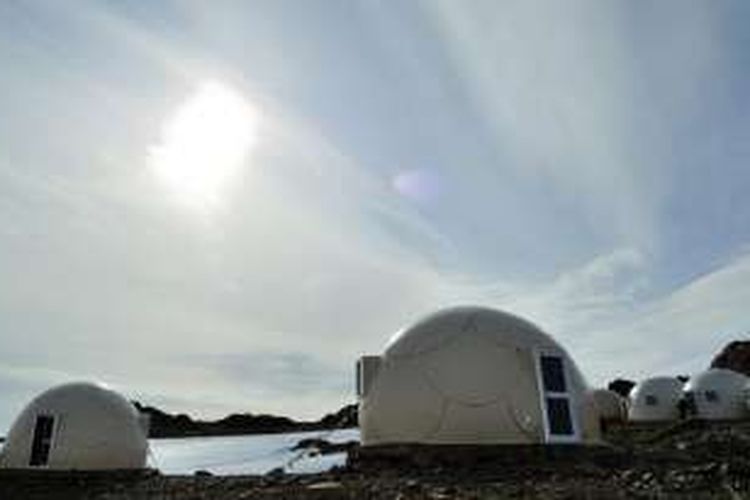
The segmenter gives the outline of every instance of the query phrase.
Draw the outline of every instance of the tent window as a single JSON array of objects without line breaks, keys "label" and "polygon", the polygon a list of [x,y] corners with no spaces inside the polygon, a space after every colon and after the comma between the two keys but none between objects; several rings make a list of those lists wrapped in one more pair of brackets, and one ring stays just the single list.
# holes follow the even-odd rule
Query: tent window
[{"label": "tent window", "polygon": [[569,402],[568,398],[553,397],[546,398],[547,417],[549,424],[549,432],[551,435],[564,436],[570,436],[574,434]]},{"label": "tent window", "polygon": [[576,419],[577,417],[574,399],[568,388],[568,373],[564,356],[556,353],[539,353],[537,360],[537,372],[540,382],[542,411],[544,416],[545,432],[545,441],[550,442],[577,442],[579,438]]},{"label": "tent window", "polygon": [[717,392],[713,390],[708,390],[706,391],[705,392],[705,398],[707,402],[716,403],[719,401],[719,396]]},{"label": "tent window", "polygon": [[646,395],[645,398],[645,404],[648,406],[657,406],[658,404],[658,398],[654,395]]},{"label": "tent window", "polygon": [[545,392],[551,392],[562,393],[566,392],[566,383],[564,373],[562,358],[557,356],[549,356],[543,355],[541,358],[541,368],[544,388]]},{"label": "tent window", "polygon": [[45,415],[38,415],[36,421],[32,442],[31,454],[29,466],[43,466],[47,464],[51,447],[54,424],[54,417]]}]

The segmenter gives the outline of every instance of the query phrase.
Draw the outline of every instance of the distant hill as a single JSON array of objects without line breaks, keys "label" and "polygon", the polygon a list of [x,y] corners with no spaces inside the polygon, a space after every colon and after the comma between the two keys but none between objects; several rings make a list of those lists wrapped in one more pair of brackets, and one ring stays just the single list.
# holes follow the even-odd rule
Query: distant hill
[{"label": "distant hill", "polygon": [[297,421],[287,417],[263,414],[232,414],[218,420],[209,421],[192,419],[188,414],[169,414],[157,408],[143,405],[139,402],[133,401],[139,412],[148,416],[150,424],[149,437],[156,438],[198,436],[237,435],[294,432],[348,428],[357,426],[357,405],[348,405],[334,413],[326,415],[318,421]]}]

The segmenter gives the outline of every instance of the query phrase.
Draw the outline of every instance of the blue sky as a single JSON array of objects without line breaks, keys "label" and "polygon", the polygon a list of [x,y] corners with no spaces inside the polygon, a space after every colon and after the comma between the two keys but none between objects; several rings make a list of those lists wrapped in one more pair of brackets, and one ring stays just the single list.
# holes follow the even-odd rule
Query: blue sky
[{"label": "blue sky", "polygon": [[216,416],[231,411],[266,411],[313,418],[353,399],[352,366],[358,355],[379,351],[393,332],[439,306],[478,303],[505,308],[537,322],[567,346],[593,384],[616,377],[699,371],[723,344],[750,332],[750,197],[750,105],[745,97],[750,79],[750,9],[745,2],[582,2],[476,1],[348,2],[323,1],[77,2],[75,6],[33,0],[0,2],[0,344],[0,427],[37,391],[67,379],[96,379],[166,409]]}]

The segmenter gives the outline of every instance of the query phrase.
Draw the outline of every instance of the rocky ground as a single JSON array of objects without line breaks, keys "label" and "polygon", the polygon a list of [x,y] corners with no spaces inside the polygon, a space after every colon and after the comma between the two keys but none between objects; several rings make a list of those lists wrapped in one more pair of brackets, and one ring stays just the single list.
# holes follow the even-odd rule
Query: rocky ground
[{"label": "rocky ground", "polygon": [[415,499],[480,498],[531,498],[554,499],[592,498],[693,498],[750,499],[750,423],[706,423],[691,421],[671,426],[612,426],[607,434],[613,446],[595,448],[549,447],[508,447],[486,448],[480,453],[459,446],[437,451],[432,448],[412,448],[407,455],[398,447],[364,453],[351,447],[349,465],[324,474],[296,476],[277,472],[264,476],[215,477],[205,473],[192,476],[164,476],[152,471],[138,474],[0,473],[0,499],[220,499],[263,498],[388,498]]}]

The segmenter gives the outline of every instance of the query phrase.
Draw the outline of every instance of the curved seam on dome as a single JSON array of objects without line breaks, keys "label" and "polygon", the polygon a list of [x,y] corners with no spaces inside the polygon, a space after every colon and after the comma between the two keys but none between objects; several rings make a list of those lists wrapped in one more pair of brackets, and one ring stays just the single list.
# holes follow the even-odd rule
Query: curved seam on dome
[{"label": "curved seam on dome", "polygon": [[424,375],[428,382],[428,385],[439,393],[445,400],[461,406],[476,408],[495,404],[506,398],[506,394],[499,395],[492,399],[485,402],[477,403],[471,403],[446,393],[436,384],[432,378],[431,370],[427,368],[422,368],[419,370],[424,372]]},{"label": "curved seam on dome", "polygon": [[[538,326],[531,322],[521,317],[506,312],[484,307],[465,307],[459,306],[455,308],[445,309],[445,314],[454,311],[457,315],[462,313],[466,315],[461,326],[456,331],[446,335],[444,340],[438,342],[436,346],[416,351],[417,352],[406,354],[392,354],[387,357],[404,359],[431,352],[443,346],[454,338],[460,333],[466,331],[469,326],[473,325],[478,333],[482,334],[481,329],[477,328],[476,319],[477,315],[483,312],[486,312],[494,317],[500,315],[504,322],[511,321],[520,324],[521,328],[512,328],[522,334],[526,334],[525,330],[540,336],[551,343],[555,348],[559,349],[569,357],[569,355],[562,345]],[[411,327],[399,331],[403,332],[407,332],[421,324],[421,320]],[[398,343],[398,341],[387,344],[386,351]],[[494,340],[499,336],[495,335],[487,335],[486,333],[482,336],[487,336]],[[434,318],[435,322],[441,318]]]},{"label": "curved seam on dome", "polygon": [[427,430],[424,434],[422,434],[424,440],[435,435],[439,430],[442,424],[442,421],[444,417],[445,405],[448,399],[444,393],[436,385],[427,372],[427,371],[420,367],[417,367],[417,371],[423,378],[428,386],[441,396],[441,407],[437,423],[435,427],[432,431]]},{"label": "curved seam on dome", "polygon": [[438,393],[441,397],[445,399],[449,399],[449,398],[430,376],[430,370],[423,367],[417,367],[419,372],[424,378],[429,386]]},{"label": "curved seam on dome", "polygon": [[439,417],[435,426],[432,430],[427,432],[422,439],[428,439],[435,438],[440,431],[442,431],[444,419],[447,412],[447,408],[448,400],[444,399],[441,401]]},{"label": "curved seam on dome", "polygon": [[396,359],[408,359],[423,355],[430,354],[456,341],[465,331],[462,326],[460,328],[444,336],[441,340],[436,342],[432,347],[421,349],[409,354],[395,354],[387,355],[387,358]]}]

